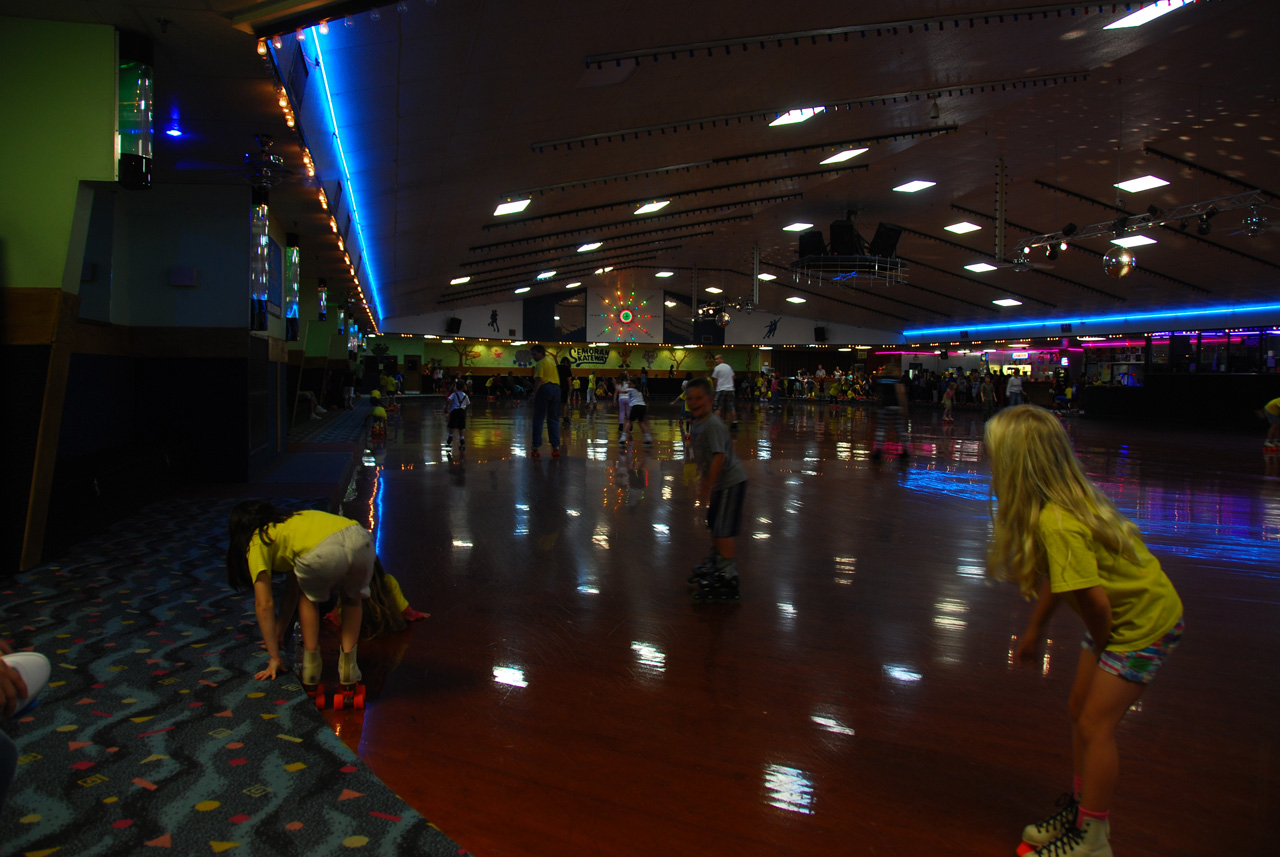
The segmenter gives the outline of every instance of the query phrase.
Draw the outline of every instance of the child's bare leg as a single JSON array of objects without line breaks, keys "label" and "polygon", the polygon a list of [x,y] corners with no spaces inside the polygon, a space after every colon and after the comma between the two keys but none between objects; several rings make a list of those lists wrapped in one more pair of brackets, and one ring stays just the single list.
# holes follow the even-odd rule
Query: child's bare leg
[{"label": "child's bare leg", "polygon": [[1119,724],[1131,706],[1138,701],[1145,689],[1144,685],[1126,680],[1105,671],[1098,670],[1091,683],[1084,706],[1076,725],[1082,745],[1082,783],[1081,806],[1083,811],[1109,812],[1113,801],[1119,774],[1119,763],[1116,734]]},{"label": "child's bare leg", "polygon": [[351,598],[344,593],[341,597],[343,607],[342,614],[342,625],[340,633],[341,646],[342,652],[349,652],[355,649],[358,642],[362,618],[362,601],[358,598]]},{"label": "child's bare leg", "polygon": [[306,650],[313,652],[318,651],[319,641],[319,627],[320,619],[318,606],[303,594],[298,600],[298,612],[304,646]]},{"label": "child's bare leg", "polygon": [[1069,700],[1069,710],[1072,724],[1073,774],[1079,778],[1084,768],[1084,742],[1079,727],[1079,723],[1094,675],[1098,672],[1097,659],[1090,651],[1081,649],[1075,677]]},{"label": "child's bare leg", "polygon": [[727,538],[716,538],[713,540],[715,552],[723,558],[731,560],[735,558],[735,539],[731,537]]}]

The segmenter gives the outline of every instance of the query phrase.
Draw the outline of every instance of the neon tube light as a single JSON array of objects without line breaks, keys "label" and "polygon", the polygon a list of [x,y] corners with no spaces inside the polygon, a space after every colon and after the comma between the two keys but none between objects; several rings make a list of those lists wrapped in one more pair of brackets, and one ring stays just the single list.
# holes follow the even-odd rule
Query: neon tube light
[{"label": "neon tube light", "polygon": [[[312,35],[311,43],[315,45],[316,55],[316,64],[320,71],[325,101],[332,123],[334,139],[341,164],[344,179],[346,183],[346,194],[359,240],[369,288],[373,298],[377,319],[383,318],[378,290],[376,286],[372,263],[369,260],[370,245],[365,241],[356,201],[355,188],[341,139],[329,83],[327,77],[327,69],[322,54],[320,33],[316,27],[311,27]],[[375,332],[379,332],[376,318],[374,322]]]},{"label": "neon tube light", "polygon": [[1179,318],[1189,316],[1210,316],[1252,312],[1280,312],[1280,303],[1237,306],[1219,306],[1203,308],[1190,307],[1177,310],[1081,317],[1066,317],[1025,322],[988,324],[939,328],[908,329],[901,332],[908,338],[916,337],[958,335],[966,332],[1025,329],[1054,325],[1142,321],[1149,319]]}]

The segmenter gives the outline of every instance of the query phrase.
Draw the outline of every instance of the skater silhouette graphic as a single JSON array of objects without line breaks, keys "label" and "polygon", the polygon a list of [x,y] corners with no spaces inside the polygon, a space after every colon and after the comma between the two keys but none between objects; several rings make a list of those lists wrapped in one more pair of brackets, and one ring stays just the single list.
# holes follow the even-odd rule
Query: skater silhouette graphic
[{"label": "skater silhouette graphic", "polygon": [[777,331],[778,326],[781,320],[780,318],[776,318],[769,322],[766,327],[766,331],[763,337],[765,339],[773,338]]},{"label": "skater silhouette graphic", "polygon": [[487,326],[491,328],[496,332],[500,332],[500,328],[498,322],[498,312],[495,308],[491,313],[490,319]]}]

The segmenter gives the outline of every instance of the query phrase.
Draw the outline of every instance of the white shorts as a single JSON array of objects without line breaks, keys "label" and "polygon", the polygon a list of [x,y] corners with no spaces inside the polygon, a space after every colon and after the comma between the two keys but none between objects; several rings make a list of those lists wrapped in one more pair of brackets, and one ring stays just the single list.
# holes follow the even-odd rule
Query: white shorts
[{"label": "white shorts", "polygon": [[333,587],[340,586],[342,594],[351,599],[370,598],[370,583],[374,568],[375,552],[371,534],[360,525],[354,524],[328,537],[310,551],[296,558],[294,566],[300,589],[309,600],[315,603],[322,603],[328,600]]}]

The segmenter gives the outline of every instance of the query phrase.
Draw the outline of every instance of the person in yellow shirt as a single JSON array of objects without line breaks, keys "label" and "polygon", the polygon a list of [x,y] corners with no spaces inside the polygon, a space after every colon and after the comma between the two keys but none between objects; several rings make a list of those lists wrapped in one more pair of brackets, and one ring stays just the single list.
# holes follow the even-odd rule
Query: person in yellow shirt
[{"label": "person in yellow shirt", "polygon": [[[246,501],[234,506],[229,519],[229,544],[226,559],[228,583],[235,590],[254,590],[256,616],[269,657],[268,666],[255,674],[258,681],[274,679],[284,668],[279,648],[297,609],[304,647],[300,680],[305,686],[319,683],[322,665],[319,649],[319,606],[328,600],[332,589],[338,586],[344,610],[339,661],[339,682],[344,685],[356,684],[362,679],[355,657],[362,619],[362,599],[369,597],[375,557],[372,539],[368,531],[353,520],[312,509],[289,513],[265,501]],[[287,576],[283,599],[277,616],[271,581],[274,573]]]},{"label": "person in yellow shirt", "polygon": [[530,350],[535,360],[533,371],[533,420],[531,457],[540,458],[543,428],[545,422],[554,458],[560,458],[560,416],[562,396],[558,369],[555,361],[541,344],[536,344]]},{"label": "person in yellow shirt", "polygon": [[986,425],[984,442],[991,461],[993,491],[998,502],[987,572],[998,579],[1017,583],[1026,598],[1038,595],[1036,606],[1014,653],[1018,661],[1035,656],[1049,617],[1064,602],[1081,618],[1087,630],[1079,657],[1070,702],[1075,773],[1072,792],[1059,801],[1059,810],[1042,822],[1025,827],[1022,838],[1035,854],[1062,857],[1109,855],[1109,816],[1118,777],[1119,762],[1116,740],[1118,726],[1182,638],[1184,608],[1177,592],[1140,537],[1139,531],[1086,476],[1073,452],[1061,422],[1048,409],[1022,404],[997,413]]},{"label": "person in yellow shirt", "polygon": [[1269,430],[1263,446],[1275,452],[1276,447],[1280,445],[1280,398],[1275,398],[1268,402],[1264,407],[1263,411],[1269,424]]}]

